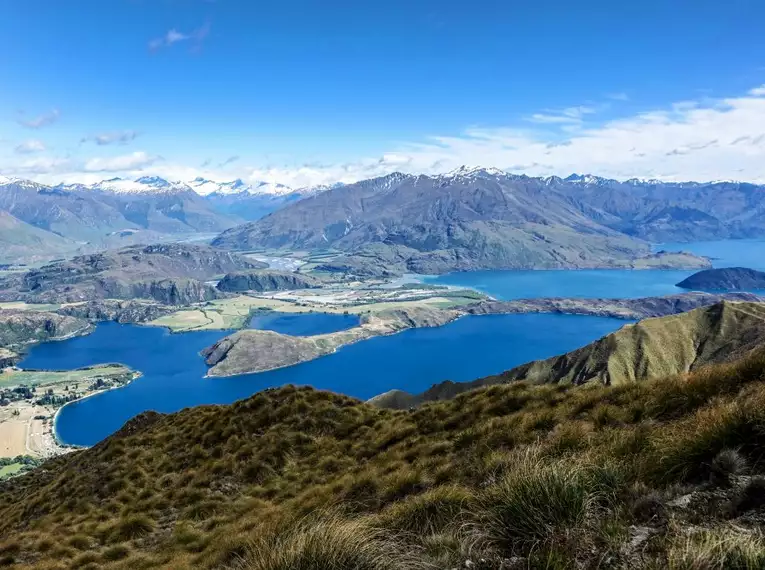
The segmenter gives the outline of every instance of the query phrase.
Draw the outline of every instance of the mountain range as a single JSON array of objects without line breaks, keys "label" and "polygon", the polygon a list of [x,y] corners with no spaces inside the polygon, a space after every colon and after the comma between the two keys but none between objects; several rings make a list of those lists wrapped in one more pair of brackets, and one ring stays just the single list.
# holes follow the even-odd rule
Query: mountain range
[{"label": "mountain range", "polygon": [[171,236],[224,232],[214,242],[217,247],[238,248],[336,250],[344,255],[325,265],[324,270],[371,274],[408,271],[431,272],[485,268],[701,267],[699,260],[651,256],[648,242],[687,241],[765,236],[765,186],[739,182],[680,183],[633,179],[620,181],[589,175],[536,178],[492,169],[462,167],[447,174],[432,176],[396,173],[352,184],[296,189],[277,183],[218,182],[202,178],[176,183],[153,175],[131,180],[116,178],[89,185],[69,184],[49,186],[25,180],[0,177],[0,210],[5,212],[2,227],[13,228],[13,239],[0,227],[2,243],[8,243],[0,262],[85,252],[140,243],[166,241]]},{"label": "mountain range", "polygon": [[215,246],[236,249],[336,250],[346,254],[325,265],[321,269],[365,274],[376,271],[434,273],[456,270],[496,269],[627,267],[701,267],[699,260],[651,256],[650,242],[756,236],[765,234],[762,218],[751,214],[765,207],[765,188],[742,183],[666,184],[654,181],[618,181],[589,176],[534,178],[491,169],[463,167],[447,174],[435,176],[395,174],[334,188],[288,205],[261,219],[226,231],[213,242]]},{"label": "mountain range", "polygon": [[64,184],[50,186],[26,180],[0,177],[0,242],[3,246],[0,262],[33,261],[133,244],[165,241],[169,238],[204,233],[214,234],[248,220],[256,219],[310,192],[310,190],[294,191],[282,185],[248,185],[240,180],[223,183],[200,179],[187,183],[170,182],[157,176],[146,176],[135,180],[115,178],[94,184]]}]

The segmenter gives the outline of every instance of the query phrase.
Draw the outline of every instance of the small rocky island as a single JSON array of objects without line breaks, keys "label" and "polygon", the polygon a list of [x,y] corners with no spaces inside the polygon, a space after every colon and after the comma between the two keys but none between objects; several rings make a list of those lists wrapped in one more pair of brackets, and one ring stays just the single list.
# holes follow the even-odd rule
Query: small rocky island
[{"label": "small rocky island", "polygon": [[689,289],[723,291],[765,290],[765,272],[739,267],[711,269],[699,271],[677,284],[679,288]]}]

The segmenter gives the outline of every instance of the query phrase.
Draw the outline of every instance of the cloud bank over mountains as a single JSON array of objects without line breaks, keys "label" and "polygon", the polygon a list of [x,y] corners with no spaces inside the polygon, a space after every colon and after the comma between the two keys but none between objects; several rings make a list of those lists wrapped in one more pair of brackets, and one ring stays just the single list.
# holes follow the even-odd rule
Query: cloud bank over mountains
[{"label": "cloud bank over mountains", "polygon": [[[377,157],[355,158],[343,163],[318,164],[312,163],[266,167],[249,164],[245,148],[236,156],[225,156],[199,164],[170,155],[139,151],[107,157],[60,157],[43,155],[46,143],[24,145],[18,141],[19,154],[0,161],[0,174],[29,177],[44,182],[83,180],[98,172],[111,172],[131,178],[149,172],[171,179],[191,179],[197,176],[279,182],[295,188],[340,182],[351,182],[396,171],[433,174],[448,171],[464,164],[490,166],[535,176],[565,175],[575,172],[588,172],[611,178],[654,178],[666,181],[728,179],[765,182],[765,88],[764,84],[735,97],[680,101],[665,107],[599,121],[607,105],[577,105],[558,110],[543,109],[509,126],[471,127],[457,135],[428,137],[423,140],[395,146]],[[134,143],[135,132],[124,131],[87,138],[99,146]],[[26,120],[28,128],[38,128],[58,119],[58,112],[54,115]],[[607,96],[611,102],[624,102],[630,98],[623,92]]]}]

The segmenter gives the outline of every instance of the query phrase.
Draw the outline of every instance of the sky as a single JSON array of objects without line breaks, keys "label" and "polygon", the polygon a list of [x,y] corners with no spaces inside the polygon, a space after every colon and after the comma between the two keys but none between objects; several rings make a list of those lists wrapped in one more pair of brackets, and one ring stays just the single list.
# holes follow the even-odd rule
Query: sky
[{"label": "sky", "polygon": [[435,174],[464,165],[494,167],[535,176],[589,173],[616,178],[656,178],[670,180],[741,180],[765,183],[765,2],[758,0],[579,0],[386,0],[0,0],[0,174],[47,182],[93,182],[117,176],[159,175],[173,180],[210,179],[279,182],[295,187],[359,180],[396,171]]}]

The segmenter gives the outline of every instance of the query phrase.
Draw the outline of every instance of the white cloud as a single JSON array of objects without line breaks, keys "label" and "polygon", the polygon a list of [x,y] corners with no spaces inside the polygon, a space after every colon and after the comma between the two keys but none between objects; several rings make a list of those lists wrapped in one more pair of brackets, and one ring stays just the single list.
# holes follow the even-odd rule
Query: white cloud
[{"label": "white cloud", "polygon": [[629,101],[630,99],[629,95],[627,93],[623,92],[614,92],[616,93],[611,93],[605,96],[609,99],[616,101]]},{"label": "white cloud", "polygon": [[19,144],[14,149],[17,154],[30,154],[45,151],[46,147],[42,141],[35,139],[30,139]]},{"label": "white cloud", "polygon": [[123,145],[132,142],[139,134],[135,131],[130,130],[124,131],[107,132],[86,137],[81,140],[82,143],[91,141],[100,146],[104,146],[114,144],[119,144]]},{"label": "white cloud", "polygon": [[750,95],[758,97],[763,96],[765,96],[765,85],[755,88],[751,89],[749,92]]},{"label": "white cloud", "polygon": [[[455,136],[432,136],[421,141],[395,146],[380,155],[336,164],[311,164],[264,167],[247,166],[245,157],[229,166],[227,171],[212,169],[213,161],[205,161],[203,167],[162,160],[143,151],[119,157],[82,159],[78,161],[47,159],[25,164],[26,172],[45,182],[57,182],[64,178],[75,180],[101,172],[111,172],[120,176],[130,176],[147,170],[173,180],[189,180],[197,176],[223,180],[239,177],[252,181],[279,182],[294,187],[341,182],[352,182],[397,171],[432,174],[451,170],[464,164],[490,166],[535,176],[567,175],[573,172],[584,172],[621,179],[643,177],[670,180],[708,180],[731,179],[765,183],[765,98],[759,86],[740,96],[714,100],[706,99],[681,101],[606,121],[598,121],[596,112],[604,106],[573,106],[554,111],[546,110],[536,114],[538,120],[509,126],[470,128]],[[0,174],[20,173],[18,164],[10,161],[10,169],[0,168]]]},{"label": "white cloud", "polygon": [[71,160],[67,158],[55,157],[39,157],[18,163],[14,163],[14,167],[3,170],[6,173],[14,175],[27,176],[38,179],[40,175],[47,175],[65,171],[70,169],[74,166]]},{"label": "white cloud", "polygon": [[141,171],[161,160],[161,157],[149,154],[142,151],[138,151],[126,155],[103,158],[92,158],[86,161],[83,166],[83,170],[87,172],[110,172]]},{"label": "white cloud", "polygon": [[210,29],[210,25],[206,24],[189,33],[181,32],[175,29],[171,29],[162,36],[149,41],[148,46],[151,51],[156,51],[162,48],[170,47],[181,42],[192,41],[197,49],[200,46],[202,41],[209,35]]},{"label": "white cloud", "polygon": [[60,118],[60,113],[58,109],[54,109],[49,112],[29,119],[23,117],[23,113],[17,120],[19,124],[25,127],[33,129],[38,129],[55,123]]}]

